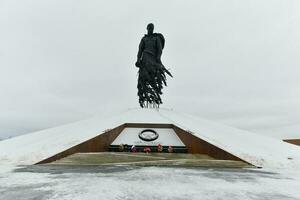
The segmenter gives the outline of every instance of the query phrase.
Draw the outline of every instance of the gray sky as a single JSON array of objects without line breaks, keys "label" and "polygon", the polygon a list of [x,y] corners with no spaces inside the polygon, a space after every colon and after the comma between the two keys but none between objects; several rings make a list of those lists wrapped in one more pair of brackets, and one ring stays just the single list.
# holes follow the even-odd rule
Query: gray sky
[{"label": "gray sky", "polygon": [[0,98],[0,138],[22,134],[87,118],[95,114],[100,114],[138,106],[136,91],[137,68],[134,67],[139,41],[145,32],[147,23],[154,22],[156,32],[162,32],[166,38],[166,45],[162,56],[163,63],[174,73],[174,78],[168,80],[169,86],[164,89],[163,107],[172,108],[204,118],[264,134],[282,137],[300,137],[300,57],[300,0],[250,0],[246,1],[232,0],[205,1],[195,0],[146,1],[136,0],[85,1],[63,0],[0,0]]}]

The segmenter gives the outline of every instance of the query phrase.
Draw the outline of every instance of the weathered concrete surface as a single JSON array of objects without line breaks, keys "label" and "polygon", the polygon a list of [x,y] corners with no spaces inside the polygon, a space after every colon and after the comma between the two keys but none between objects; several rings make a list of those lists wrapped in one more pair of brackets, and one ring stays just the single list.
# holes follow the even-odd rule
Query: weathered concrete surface
[{"label": "weathered concrete surface", "polygon": [[78,153],[51,163],[53,165],[113,165],[124,165],[147,166],[174,166],[197,167],[220,167],[224,168],[228,167],[232,168],[251,167],[245,163],[240,161],[222,160],[217,160],[207,155],[202,154],[166,153],[123,153],[105,152],[103,153]]}]

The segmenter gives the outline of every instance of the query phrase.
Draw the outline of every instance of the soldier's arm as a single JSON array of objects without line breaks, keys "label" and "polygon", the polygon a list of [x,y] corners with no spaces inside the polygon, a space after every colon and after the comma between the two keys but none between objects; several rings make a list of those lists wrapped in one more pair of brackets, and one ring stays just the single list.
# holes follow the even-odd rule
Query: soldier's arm
[{"label": "soldier's arm", "polygon": [[156,43],[157,41],[157,60],[160,62],[161,57],[162,53],[162,43],[160,39],[158,37]]},{"label": "soldier's arm", "polygon": [[143,39],[142,39],[139,45],[139,48],[137,56],[137,61],[139,61],[141,59],[142,53],[144,49],[144,43]]}]

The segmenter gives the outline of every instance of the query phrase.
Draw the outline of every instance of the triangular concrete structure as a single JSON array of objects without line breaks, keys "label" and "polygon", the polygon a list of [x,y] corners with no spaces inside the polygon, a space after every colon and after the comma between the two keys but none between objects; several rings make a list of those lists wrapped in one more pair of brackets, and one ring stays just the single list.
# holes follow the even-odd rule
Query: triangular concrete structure
[{"label": "triangular concrete structure", "polygon": [[158,127],[167,126],[174,129],[180,138],[186,145],[190,151],[199,152],[204,152],[214,157],[223,159],[241,160],[258,167],[277,167],[300,166],[300,148],[277,139],[222,125],[195,117],[190,115],[179,113],[172,110],[164,109],[157,110],[153,109],[131,109],[126,111],[112,116],[102,117],[98,117],[36,132],[5,140],[0,142],[0,163],[25,164],[32,164],[49,162],[67,155],[78,152],[86,152],[93,148],[96,151],[105,151],[107,146],[112,142],[125,127],[152,126]]}]

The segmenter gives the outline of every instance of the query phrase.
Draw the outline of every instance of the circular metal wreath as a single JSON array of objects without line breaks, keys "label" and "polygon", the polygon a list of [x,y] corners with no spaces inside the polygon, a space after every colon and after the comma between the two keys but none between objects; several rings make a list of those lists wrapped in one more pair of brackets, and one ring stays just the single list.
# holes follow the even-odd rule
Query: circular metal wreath
[{"label": "circular metal wreath", "polygon": [[[141,131],[138,135],[141,140],[146,141],[152,141],[156,140],[159,136],[159,135],[155,130],[151,129],[145,129]],[[147,137],[146,138],[143,134],[146,132],[150,132],[153,133],[153,136],[149,137],[151,138]]]}]

